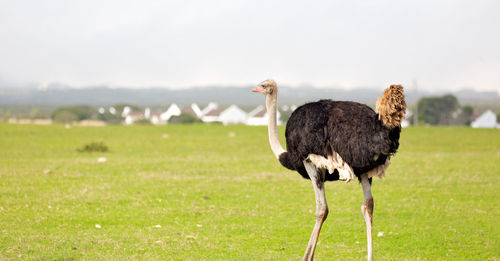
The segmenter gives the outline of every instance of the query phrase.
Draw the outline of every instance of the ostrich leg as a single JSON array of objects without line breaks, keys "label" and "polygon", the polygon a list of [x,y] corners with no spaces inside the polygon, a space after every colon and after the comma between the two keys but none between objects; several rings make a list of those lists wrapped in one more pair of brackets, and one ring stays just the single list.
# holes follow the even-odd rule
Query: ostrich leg
[{"label": "ostrich leg", "polygon": [[374,204],[373,199],[371,192],[371,185],[368,179],[367,173],[361,176],[361,182],[363,190],[364,196],[364,202],[361,208],[366,224],[367,234],[367,261],[373,261],[372,236],[372,226],[373,208]]},{"label": "ostrich leg", "polygon": [[303,259],[308,261],[313,260],[314,253],[319,236],[321,228],[323,223],[326,219],[328,214],[328,208],[325,196],[324,186],[325,178],[325,174],[324,170],[319,170],[311,163],[307,161],[304,161],[304,165],[309,176],[312,182],[315,194],[316,204],[316,222],[313,230],[305,253]]}]

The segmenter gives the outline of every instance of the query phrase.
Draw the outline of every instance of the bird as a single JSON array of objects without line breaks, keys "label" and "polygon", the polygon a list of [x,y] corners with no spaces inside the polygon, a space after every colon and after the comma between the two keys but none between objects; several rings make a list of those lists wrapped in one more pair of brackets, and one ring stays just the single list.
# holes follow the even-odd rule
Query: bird
[{"label": "bird", "polygon": [[403,85],[392,85],[383,92],[383,96],[376,101],[377,113],[367,105],[351,101],[334,101],[330,99],[324,99],[299,106],[290,116],[286,124],[285,136],[286,140],[286,152],[279,142],[277,127],[277,101],[278,89],[275,80],[265,80],[259,84],[251,91],[265,94],[266,106],[268,118],[268,137],[272,152],[282,165],[288,169],[296,171],[303,177],[311,180],[315,194],[316,206],[316,222],[309,240],[303,259],[308,261],[313,259],[321,228],[329,213],[324,186],[326,181],[342,180],[346,182],[356,179],[360,182],[363,190],[364,200],[361,209],[366,225],[367,237],[367,261],[373,260],[372,236],[372,226],[374,202],[371,187],[373,177],[383,177],[390,164],[390,159],[398,149],[401,130],[401,123],[405,116],[406,106]]}]

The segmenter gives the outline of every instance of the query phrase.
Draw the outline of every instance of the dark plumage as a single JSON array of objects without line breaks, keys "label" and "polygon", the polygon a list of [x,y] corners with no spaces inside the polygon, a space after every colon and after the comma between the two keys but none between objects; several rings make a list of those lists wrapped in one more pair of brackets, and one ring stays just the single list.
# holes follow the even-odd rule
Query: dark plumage
[{"label": "dark plumage", "polygon": [[[327,157],[334,151],[338,153],[346,163],[352,167],[356,177],[384,163],[388,155],[395,153],[399,145],[400,127],[390,128],[383,125],[378,115],[369,107],[360,103],[345,101],[319,100],[321,101],[304,104],[294,111],[287,122],[286,131],[287,152],[281,154],[279,160],[282,165],[289,169],[298,171],[303,177],[309,179],[309,175],[305,170],[303,163],[310,153]],[[326,180],[339,180],[337,170],[332,174],[327,174]]]}]

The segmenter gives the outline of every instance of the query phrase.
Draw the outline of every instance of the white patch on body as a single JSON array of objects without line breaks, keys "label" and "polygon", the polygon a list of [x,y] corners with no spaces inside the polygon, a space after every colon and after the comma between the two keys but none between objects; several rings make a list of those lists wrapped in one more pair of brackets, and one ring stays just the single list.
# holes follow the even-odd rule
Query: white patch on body
[{"label": "white patch on body", "polygon": [[[337,169],[339,173],[339,179],[343,180],[347,183],[356,178],[353,170],[341,157],[338,153],[334,152],[333,151],[333,155],[329,155],[328,158],[319,155],[313,154],[309,154],[308,159],[317,169],[326,169],[331,174],[333,174],[335,169]],[[385,170],[389,167],[390,163],[389,157],[387,157],[386,162],[382,165],[380,165],[371,170],[366,173],[368,178],[377,177],[382,178],[385,174]]]},{"label": "white patch on body", "polygon": [[333,155],[329,155],[328,158],[319,155],[313,154],[309,154],[308,159],[314,165],[319,169],[326,169],[331,174],[333,174],[335,169],[337,169],[339,173],[339,180],[343,180],[347,183],[354,179],[355,177],[353,169],[344,161],[338,153],[334,152],[333,151]]}]

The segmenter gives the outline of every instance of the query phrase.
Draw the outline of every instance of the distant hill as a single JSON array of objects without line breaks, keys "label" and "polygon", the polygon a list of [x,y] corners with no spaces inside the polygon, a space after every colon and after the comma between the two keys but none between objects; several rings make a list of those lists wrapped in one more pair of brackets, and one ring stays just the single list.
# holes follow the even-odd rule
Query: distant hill
[{"label": "distant hill", "polygon": [[[104,86],[81,88],[72,88],[62,85],[51,85],[44,89],[39,89],[34,87],[12,88],[0,86],[0,104],[51,105],[87,104],[92,105],[110,105],[120,103],[128,103],[143,106],[162,106],[174,103],[183,105],[192,103],[205,104],[209,102],[216,102],[222,105],[236,104],[247,107],[264,103],[262,95],[250,92],[254,86],[238,87],[207,87],[178,90],[163,88],[111,88]],[[351,100],[374,105],[377,98],[381,96],[383,88],[375,89],[355,89],[351,90],[333,89],[320,89],[309,87],[296,88],[280,87],[279,92],[279,104],[294,104],[299,105],[309,101],[314,101],[320,99]],[[471,90],[462,90],[451,93],[457,97],[461,104],[500,104],[500,96],[494,92],[479,92]],[[409,88],[406,92],[408,104],[412,104],[422,96],[433,96],[446,94],[444,92],[432,93],[421,91],[417,94]]]}]

